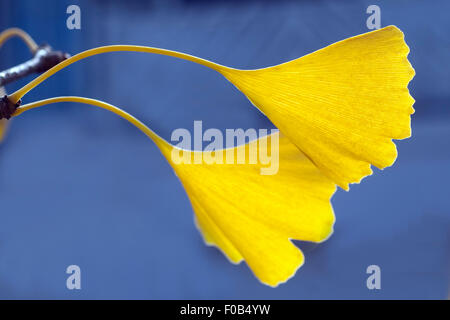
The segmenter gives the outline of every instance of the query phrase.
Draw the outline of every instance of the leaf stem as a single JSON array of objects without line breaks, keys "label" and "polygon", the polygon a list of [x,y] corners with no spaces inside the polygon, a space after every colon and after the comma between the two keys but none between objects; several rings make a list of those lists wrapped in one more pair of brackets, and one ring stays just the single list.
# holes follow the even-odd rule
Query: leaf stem
[{"label": "leaf stem", "polygon": [[152,47],[129,45],[113,45],[109,46],[105,46],[91,49],[82,52],[67,59],[45,72],[12,94],[10,96],[11,101],[16,102],[20,100],[23,96],[42,82],[57,72],[77,61],[81,60],[85,58],[99,54],[110,52],[124,51],[139,52],[151,53],[175,57],[181,59],[187,60],[210,68],[219,72],[222,70],[230,68],[204,59],[187,54],[175,51]]},{"label": "leaf stem", "polygon": [[32,39],[30,35],[21,29],[17,28],[9,28],[0,33],[0,47],[10,38],[14,37],[18,37],[22,39],[29,49],[33,54],[38,50],[38,46],[34,40]]},{"label": "leaf stem", "polygon": [[56,103],[67,102],[72,102],[81,103],[94,106],[110,111],[131,123],[132,124],[145,134],[159,146],[157,147],[163,148],[172,147],[170,144],[158,135],[143,123],[136,118],[130,114],[115,106],[99,100],[89,98],[74,96],[62,96],[60,97],[54,97],[30,103],[23,105],[16,109],[16,111],[13,116],[17,116],[21,114],[26,111],[50,104]]}]

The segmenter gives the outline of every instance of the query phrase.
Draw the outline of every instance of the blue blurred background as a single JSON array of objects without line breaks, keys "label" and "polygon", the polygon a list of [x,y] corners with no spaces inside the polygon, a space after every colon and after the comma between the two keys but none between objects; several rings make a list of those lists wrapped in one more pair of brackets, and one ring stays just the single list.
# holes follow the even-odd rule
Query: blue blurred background
[{"label": "blue blurred background", "polygon": [[[366,8],[372,4],[380,5],[382,26],[394,24],[401,28],[411,49],[410,60],[417,74],[410,86],[417,110],[412,119],[413,138],[398,142],[399,157],[394,166],[367,178],[348,193],[339,190],[332,200],[337,218],[334,235],[321,245],[296,242],[306,254],[306,263],[291,280],[275,289],[260,284],[245,264],[235,266],[229,263],[217,249],[205,246],[193,223],[192,209],[181,185],[157,149],[141,132],[115,115],[83,105],[60,104],[28,112],[13,121],[6,140],[0,147],[0,298],[115,299],[242,299],[398,299],[447,298],[449,293],[450,239],[450,37],[450,2],[445,0],[349,1],[153,1],[1,0],[0,5],[0,28],[21,27],[39,43],[47,42],[57,49],[75,53],[97,46],[113,44],[140,44],[182,51],[238,68],[259,68],[285,62],[345,38],[368,31]],[[193,120],[203,120],[203,128],[269,128],[273,126],[232,85],[212,71],[194,64],[160,56],[135,53],[113,53],[90,58],[65,69],[25,96],[24,103],[59,95],[80,95],[103,100],[124,108],[142,120],[167,139],[175,128],[193,128]],[[0,70],[29,59],[29,51],[18,39],[8,41],[0,50]],[[80,265],[82,273],[82,290],[69,291],[66,287],[66,267],[72,264]],[[368,290],[366,286],[366,267],[372,264],[381,266],[381,290]],[[75,3],[81,7],[81,30],[67,30],[66,7]],[[6,88],[11,92],[27,82],[29,78]]]}]

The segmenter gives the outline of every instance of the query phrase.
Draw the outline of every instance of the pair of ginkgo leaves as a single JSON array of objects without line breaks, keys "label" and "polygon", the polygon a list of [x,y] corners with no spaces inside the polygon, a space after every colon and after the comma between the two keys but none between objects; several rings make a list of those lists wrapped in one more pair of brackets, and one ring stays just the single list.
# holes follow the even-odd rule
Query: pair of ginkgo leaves
[{"label": "pair of ginkgo leaves", "polygon": [[[382,29],[349,38],[297,59],[276,66],[254,70],[238,70],[182,53],[157,48],[120,45],[95,48],[76,55],[60,63],[8,97],[14,103],[20,100],[27,92],[52,75],[72,63],[92,55],[114,51],[136,51],[168,55],[198,63],[217,71],[237,87],[262,112],[278,127],[279,131],[235,148],[247,151],[253,147],[262,152],[271,153],[269,139],[279,139],[279,171],[274,175],[260,175],[261,164],[185,164],[175,164],[172,157],[173,146],[161,138],[133,116],[112,105],[97,100],[80,97],[57,97],[27,104],[18,108],[13,116],[33,108],[56,102],[76,102],[89,104],[109,110],[130,121],[154,141],[173,168],[187,192],[195,213],[195,221],[207,244],[217,246],[231,262],[238,263],[244,260],[262,283],[275,286],[288,280],[304,262],[303,253],[289,240],[293,239],[316,242],[324,241],[332,234],[335,218],[330,200],[338,185],[347,191],[350,183],[357,183],[372,173],[371,164],[381,169],[393,164],[397,156],[396,146],[391,139],[403,139],[411,136],[410,115],[414,113],[414,99],[409,95],[408,84],[415,74],[407,58],[409,49],[405,42],[403,33],[393,25]],[[197,151],[189,151],[189,155],[194,158]]]}]

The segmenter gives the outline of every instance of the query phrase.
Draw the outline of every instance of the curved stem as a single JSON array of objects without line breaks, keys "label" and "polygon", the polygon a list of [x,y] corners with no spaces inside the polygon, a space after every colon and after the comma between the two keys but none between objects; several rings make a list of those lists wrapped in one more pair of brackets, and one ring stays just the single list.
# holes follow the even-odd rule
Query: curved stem
[{"label": "curved stem", "polygon": [[9,28],[0,33],[0,47],[2,46],[4,42],[11,38],[15,36],[21,38],[28,47],[33,54],[37,51],[38,47],[38,46],[28,33],[18,28]]},{"label": "curved stem", "polygon": [[42,82],[57,72],[75,62],[94,55],[108,52],[127,51],[151,53],[170,56],[194,62],[220,72],[220,70],[229,68],[204,59],[180,52],[157,48],[152,47],[128,45],[111,45],[87,50],[69,58],[60,63],[39,76],[11,95],[10,99],[15,103],[23,97],[27,93]]},{"label": "curved stem", "polygon": [[87,98],[83,97],[73,96],[62,96],[60,97],[55,97],[34,102],[24,105],[16,109],[16,111],[13,116],[17,116],[28,110],[29,110],[53,103],[68,102],[74,102],[86,104],[98,107],[112,112],[126,120],[135,126],[145,134],[157,144],[161,148],[172,146],[170,144],[160,137],[153,131],[135,117],[119,108],[113,105],[94,99]]}]

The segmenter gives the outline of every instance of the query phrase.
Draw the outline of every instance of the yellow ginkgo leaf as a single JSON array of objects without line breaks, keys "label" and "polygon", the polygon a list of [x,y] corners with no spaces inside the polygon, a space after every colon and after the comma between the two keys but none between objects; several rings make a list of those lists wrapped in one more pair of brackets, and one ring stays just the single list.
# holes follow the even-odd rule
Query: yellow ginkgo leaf
[{"label": "yellow ginkgo leaf", "polygon": [[396,146],[391,139],[404,139],[411,135],[410,116],[414,111],[413,106],[414,100],[410,95],[407,87],[415,72],[407,59],[409,49],[404,40],[403,33],[394,25],[382,29],[347,39],[292,61],[268,68],[253,70],[240,70],[224,68],[219,71],[240,90],[296,145],[329,177],[341,187],[348,190],[348,184],[358,182],[364,177],[372,173],[370,164],[382,169],[392,165],[397,156]]},{"label": "yellow ginkgo leaf", "polygon": [[228,67],[184,53],[159,48],[127,45],[117,45],[95,48],[80,53],[60,63],[15,92],[10,97],[12,103],[18,102],[26,93],[57,72],[75,62],[94,55],[117,51],[131,51],[152,53],[171,56],[191,61],[215,70],[223,75],[248,97],[251,102],[258,108],[317,166],[338,185],[347,190],[349,183],[357,183],[364,177],[372,173],[371,164],[383,169],[392,165],[397,156],[396,146],[391,139],[404,139],[411,135],[410,116],[414,111],[412,107],[414,100],[410,95],[407,86],[414,75],[414,70],[407,59],[409,49],[405,42],[403,33],[396,26],[389,26],[384,28],[344,40],[300,58],[272,67],[254,70],[241,70]]},{"label": "yellow ginkgo leaf", "polygon": [[[237,263],[244,259],[260,281],[271,286],[287,281],[303,263],[304,258],[301,252],[289,239],[294,239],[317,242],[323,241],[331,235],[335,219],[330,199],[336,189],[335,184],[328,178],[288,139],[277,132],[232,149],[235,157],[242,151],[248,156],[251,152],[266,154],[279,152],[279,171],[273,175],[262,175],[260,170],[266,166],[259,162],[255,164],[226,164],[226,151],[221,154],[223,164],[194,163],[195,154],[201,151],[188,152],[189,163],[176,164],[173,160],[173,152],[180,152],[178,148],[162,142],[157,143],[165,156],[171,164],[186,190],[194,210],[197,224],[203,235],[206,243],[219,247],[232,262]],[[272,138],[279,142],[279,150],[272,150]]]},{"label": "yellow ginkgo leaf", "polygon": [[[76,102],[96,106],[113,112],[133,124],[154,141],[173,168],[183,185],[194,209],[197,224],[202,233],[207,244],[214,245],[221,249],[228,258],[236,264],[244,259],[259,280],[272,287],[288,280],[304,262],[303,254],[289,239],[293,239],[316,242],[324,241],[332,234],[335,218],[330,200],[336,189],[336,185],[327,177],[288,139],[278,132],[260,138],[238,147],[213,151],[196,151],[184,150],[172,145],[160,137],[136,118],[115,106],[93,99],[69,96],[51,98],[23,105],[16,110],[14,116],[18,116],[28,110],[53,103],[66,102]],[[276,161],[277,171],[267,174],[266,168],[274,165],[263,160],[262,154]],[[240,164],[242,154],[247,160]],[[250,160],[256,153],[257,161]]]}]

